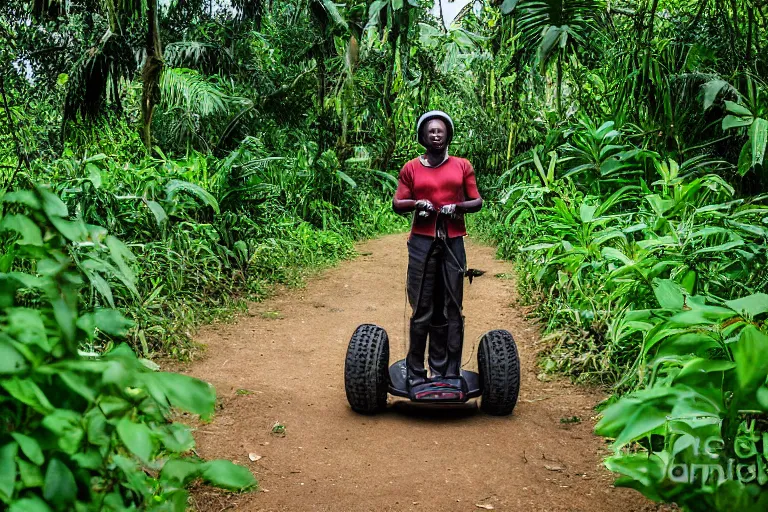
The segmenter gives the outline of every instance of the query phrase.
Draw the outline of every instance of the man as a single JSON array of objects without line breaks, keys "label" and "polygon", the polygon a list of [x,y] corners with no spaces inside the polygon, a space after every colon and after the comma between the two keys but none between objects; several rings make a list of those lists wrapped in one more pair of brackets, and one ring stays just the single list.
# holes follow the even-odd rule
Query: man
[{"label": "man", "polygon": [[464,321],[462,316],[463,280],[466,270],[466,258],[463,240],[466,232],[463,215],[479,211],[483,204],[477,188],[474,171],[468,160],[448,155],[448,148],[454,134],[454,124],[450,117],[442,111],[431,111],[420,117],[416,126],[418,141],[426,149],[426,153],[406,163],[399,175],[399,184],[393,200],[394,211],[401,214],[415,211],[408,243],[409,260],[407,285],[409,301],[413,310],[410,325],[410,344],[406,360],[409,387],[427,383],[428,378],[424,363],[426,343],[429,336],[429,365],[433,379],[454,378],[460,375]]}]

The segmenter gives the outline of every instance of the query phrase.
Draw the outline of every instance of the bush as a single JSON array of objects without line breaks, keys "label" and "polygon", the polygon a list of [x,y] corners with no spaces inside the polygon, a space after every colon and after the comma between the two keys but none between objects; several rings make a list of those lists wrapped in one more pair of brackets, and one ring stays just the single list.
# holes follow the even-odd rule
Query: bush
[{"label": "bush", "polygon": [[69,220],[66,206],[53,192],[40,186],[33,191],[19,191],[6,194],[0,228],[6,235],[5,251],[0,258],[0,315],[2,319],[0,338],[0,500],[13,512],[64,510],[122,510],[138,507],[150,510],[185,510],[187,503],[186,485],[198,478],[225,489],[244,490],[257,484],[247,469],[222,460],[206,462],[190,454],[195,444],[189,427],[169,420],[172,407],[210,419],[214,410],[215,392],[210,385],[182,374],[159,372],[151,362],[140,359],[123,343],[102,356],[80,351],[81,347],[93,345],[97,334],[120,338],[133,323],[113,308],[86,309],[79,292],[88,284],[109,297],[108,280],[116,280],[135,290],[127,247],[100,227]]}]

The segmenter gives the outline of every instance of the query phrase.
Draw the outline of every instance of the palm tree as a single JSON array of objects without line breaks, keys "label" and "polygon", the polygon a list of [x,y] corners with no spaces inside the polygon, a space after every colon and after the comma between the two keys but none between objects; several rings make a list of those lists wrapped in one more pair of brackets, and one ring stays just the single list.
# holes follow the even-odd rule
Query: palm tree
[{"label": "palm tree", "polygon": [[504,14],[514,13],[517,19],[517,27],[522,32],[523,48],[536,48],[535,58],[542,73],[545,72],[554,56],[556,69],[556,98],[558,112],[562,115],[563,58],[570,52],[575,52],[577,47],[588,45],[590,32],[594,30],[597,21],[605,11],[605,3],[601,0],[505,0],[500,7]]}]

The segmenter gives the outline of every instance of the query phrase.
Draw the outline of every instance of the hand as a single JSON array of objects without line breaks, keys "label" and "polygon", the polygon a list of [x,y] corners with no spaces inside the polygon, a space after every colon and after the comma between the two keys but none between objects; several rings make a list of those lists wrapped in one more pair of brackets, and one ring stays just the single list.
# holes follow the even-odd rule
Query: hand
[{"label": "hand", "polygon": [[428,216],[432,212],[436,211],[432,203],[429,200],[424,199],[415,201],[415,207],[421,216]]},{"label": "hand", "polygon": [[442,207],[441,206],[440,212],[442,215],[446,215],[452,218],[456,217],[456,204],[449,204]]}]

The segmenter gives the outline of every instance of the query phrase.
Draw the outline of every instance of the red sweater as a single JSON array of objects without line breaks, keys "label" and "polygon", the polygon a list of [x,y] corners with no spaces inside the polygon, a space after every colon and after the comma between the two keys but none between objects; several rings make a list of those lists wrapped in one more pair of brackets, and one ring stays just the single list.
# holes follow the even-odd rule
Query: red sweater
[{"label": "red sweater", "polygon": [[[408,161],[400,172],[398,188],[395,195],[396,199],[412,199],[416,200],[427,199],[438,209],[445,205],[458,203],[480,197],[477,187],[474,171],[469,161],[462,158],[450,156],[447,161],[435,168],[425,167],[418,158]],[[422,217],[417,214],[414,218],[411,234],[418,234],[432,237],[436,236],[436,223],[437,215],[433,214],[428,217]],[[459,215],[454,219],[447,219],[447,237],[452,238],[467,235],[463,215]]]}]

